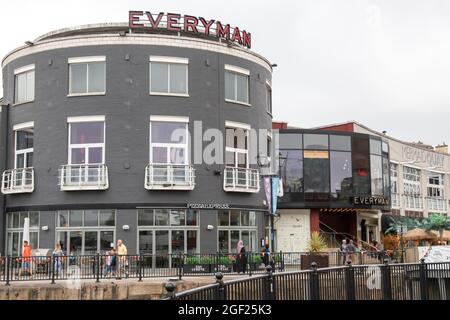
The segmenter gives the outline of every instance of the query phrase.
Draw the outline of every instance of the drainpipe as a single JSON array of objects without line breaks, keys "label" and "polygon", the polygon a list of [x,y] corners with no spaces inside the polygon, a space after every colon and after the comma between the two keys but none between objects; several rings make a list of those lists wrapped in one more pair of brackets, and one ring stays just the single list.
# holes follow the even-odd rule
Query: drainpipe
[{"label": "drainpipe", "polygon": [[[9,111],[10,103],[4,103],[0,106],[1,108],[1,121],[0,126],[3,130],[2,129],[0,133],[3,144],[4,156],[1,165],[2,170],[1,175],[5,169],[6,171],[8,161],[7,160],[9,154],[8,151],[8,144],[9,136],[8,138],[9,126]],[[0,219],[1,235],[0,238],[0,253],[3,253],[3,255],[6,255],[6,245],[5,241],[6,235],[6,202],[5,195],[1,195],[1,207],[2,209]]]}]

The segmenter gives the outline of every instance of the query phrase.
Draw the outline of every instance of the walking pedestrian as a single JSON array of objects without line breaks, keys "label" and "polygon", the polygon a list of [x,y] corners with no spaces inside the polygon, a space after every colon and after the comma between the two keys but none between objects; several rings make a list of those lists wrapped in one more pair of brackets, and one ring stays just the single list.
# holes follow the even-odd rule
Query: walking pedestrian
[{"label": "walking pedestrian", "polygon": [[127,248],[121,239],[117,239],[117,251],[118,261],[117,259],[118,267],[117,273],[118,275],[118,279],[122,279],[121,278],[124,272],[127,278],[128,276],[128,261],[127,257],[128,251],[127,253]]},{"label": "walking pedestrian", "polygon": [[247,259],[245,250],[245,246],[242,240],[240,240],[237,245],[236,252],[236,264],[238,273],[239,273],[242,271],[244,274],[246,271]]},{"label": "walking pedestrian", "polygon": [[347,248],[347,254],[348,258],[351,262],[353,265],[355,262],[355,254],[357,249],[355,245],[354,244],[353,240],[350,240],[348,244],[346,250]]},{"label": "walking pedestrian", "polygon": [[345,239],[343,239],[340,247],[339,252],[341,256],[341,259],[342,265],[346,265],[345,264],[347,260],[348,251],[347,250],[347,240]]},{"label": "walking pedestrian", "polygon": [[53,253],[52,251],[53,260],[54,266],[53,264],[54,271],[56,275],[60,276],[62,263],[61,260],[62,255],[63,257],[63,252],[59,243],[57,243],[54,248]]},{"label": "walking pedestrian", "polygon": [[27,275],[31,277],[32,276],[31,267],[30,262],[31,264],[31,246],[27,240],[23,240],[23,249],[21,263],[21,268],[19,272],[19,276],[22,276],[25,271]]}]

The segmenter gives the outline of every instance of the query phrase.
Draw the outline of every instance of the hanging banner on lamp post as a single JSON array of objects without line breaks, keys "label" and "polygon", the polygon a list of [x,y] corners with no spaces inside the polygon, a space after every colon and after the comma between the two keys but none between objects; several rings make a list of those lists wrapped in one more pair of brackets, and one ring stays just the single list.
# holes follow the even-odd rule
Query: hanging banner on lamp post
[{"label": "hanging banner on lamp post", "polygon": [[264,188],[266,197],[267,205],[269,212],[272,213],[272,204],[271,206],[272,200],[272,194],[271,177],[267,176],[265,177],[264,178]]},{"label": "hanging banner on lamp post", "polygon": [[279,186],[280,188],[279,181],[279,177],[272,177],[272,208],[271,213],[274,214],[276,213],[277,207],[277,199],[279,191]]}]

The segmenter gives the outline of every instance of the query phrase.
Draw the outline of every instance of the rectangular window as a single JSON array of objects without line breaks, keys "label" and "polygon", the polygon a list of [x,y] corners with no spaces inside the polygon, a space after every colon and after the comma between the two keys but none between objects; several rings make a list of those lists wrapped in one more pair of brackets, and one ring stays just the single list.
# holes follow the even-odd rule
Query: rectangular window
[{"label": "rectangular window", "polygon": [[184,58],[150,56],[150,94],[177,95],[185,96],[188,95],[188,59]]},{"label": "rectangular window", "polygon": [[226,144],[225,157],[226,165],[232,167],[248,168],[249,166],[248,156],[249,146],[248,139],[249,141],[249,131],[250,127],[244,124],[240,125],[233,126],[232,122],[226,122]]},{"label": "rectangular window", "polygon": [[249,78],[250,72],[245,69],[229,65],[225,65],[225,97],[226,101],[247,104],[249,104]]},{"label": "rectangular window", "polygon": [[72,95],[95,94],[104,94],[106,90],[106,56],[99,56],[97,57],[90,57],[70,58],[68,59],[69,67],[69,94]]},{"label": "rectangular window", "polygon": [[288,194],[291,193],[299,193],[303,192],[303,150],[280,150],[280,157],[281,171],[280,176],[282,177],[283,181],[284,192]]},{"label": "rectangular window", "polygon": [[380,156],[371,154],[370,158],[371,170],[371,187],[372,195],[378,196],[382,196],[383,194],[383,185],[382,164],[382,157]]},{"label": "rectangular window", "polygon": [[410,196],[421,196],[421,171],[422,170],[414,168],[405,166],[403,168],[403,176],[404,194]]},{"label": "rectangular window", "polygon": [[[34,133],[33,124],[30,122],[29,126],[20,128],[15,130],[15,169],[22,168],[33,167],[34,137]],[[16,125],[15,128],[19,128]]]},{"label": "rectangular window", "polygon": [[442,174],[434,173],[430,172],[428,175],[427,194],[428,197],[433,198],[444,199],[444,177]]},{"label": "rectangular window", "polygon": [[69,164],[104,164],[105,136],[105,121],[95,121],[91,122],[69,122]]},{"label": "rectangular window", "polygon": [[391,192],[392,194],[396,194],[399,193],[398,186],[398,165],[394,163],[390,163],[390,172]]},{"label": "rectangular window", "polygon": [[304,150],[304,188],[305,192],[310,193],[330,193],[330,184],[329,186],[330,176],[329,155],[328,151],[322,151]]},{"label": "rectangular window", "polygon": [[303,136],[302,134],[284,133],[280,133],[279,136],[279,143],[280,149],[302,149],[303,147]]},{"label": "rectangular window", "polygon": [[179,121],[172,117],[167,117],[167,120],[157,116],[150,116],[150,163],[155,164],[171,164],[186,165],[189,163],[188,154],[188,118],[184,118]]},{"label": "rectangular window", "polygon": [[369,141],[367,137],[354,135],[352,139],[352,159],[353,181],[353,192],[355,196],[362,195],[366,195],[370,194],[371,185],[370,166]]},{"label": "rectangular window", "polygon": [[327,150],[328,148],[328,135],[318,134],[305,134],[304,137],[304,149],[323,150]]},{"label": "rectangular window", "polygon": [[334,135],[330,135],[330,150],[343,151],[351,151],[351,137],[349,136]]},{"label": "rectangular window", "polygon": [[15,80],[15,96],[14,103],[17,104],[22,103],[29,102],[34,100],[35,90],[35,68],[34,63],[33,65],[25,66],[14,70]]},{"label": "rectangular window", "polygon": [[346,152],[330,151],[330,165],[331,187],[331,191],[332,197],[339,200],[346,199],[352,194],[352,175],[351,156],[351,152]]},{"label": "rectangular window", "polygon": [[266,82],[266,104],[267,112],[271,114],[272,114],[272,88],[269,82]]}]

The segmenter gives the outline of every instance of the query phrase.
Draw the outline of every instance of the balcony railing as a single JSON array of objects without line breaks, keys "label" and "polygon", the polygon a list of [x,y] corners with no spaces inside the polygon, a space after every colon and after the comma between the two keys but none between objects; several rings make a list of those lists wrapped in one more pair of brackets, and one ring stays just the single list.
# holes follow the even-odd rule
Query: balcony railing
[{"label": "balcony railing", "polygon": [[106,165],[102,164],[73,164],[71,165],[63,165],[59,171],[59,183],[61,191],[71,191],[94,190],[105,190],[109,188],[108,175],[108,169]]},{"label": "balcony railing", "polygon": [[404,202],[404,206],[406,210],[412,210],[414,211],[423,210],[423,198],[420,196],[412,196],[404,195],[403,198]]},{"label": "balcony railing", "polygon": [[447,212],[447,201],[446,199],[432,198],[427,198],[427,207],[428,211],[434,211],[443,212]]},{"label": "balcony railing", "polygon": [[31,168],[26,168],[12,169],[4,171],[2,175],[2,181],[1,192],[4,194],[30,193],[34,192],[34,168],[30,167]]},{"label": "balcony railing", "polygon": [[256,169],[245,168],[231,167],[225,167],[224,174],[223,187],[225,191],[230,192],[242,192],[255,193],[259,192],[260,188],[260,178],[259,171]]},{"label": "balcony railing", "polygon": [[400,195],[395,193],[392,193],[391,196],[391,200],[392,208],[400,208],[401,206],[401,202]]},{"label": "balcony railing", "polygon": [[145,189],[150,190],[193,190],[195,186],[195,169],[190,165],[182,165],[160,164],[150,164],[146,167],[145,174]]}]

